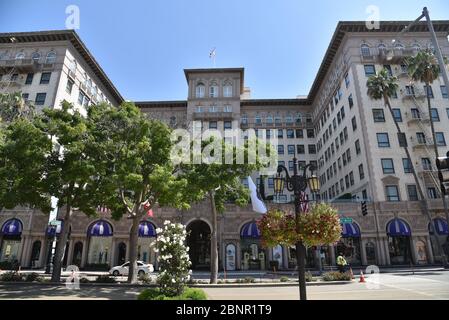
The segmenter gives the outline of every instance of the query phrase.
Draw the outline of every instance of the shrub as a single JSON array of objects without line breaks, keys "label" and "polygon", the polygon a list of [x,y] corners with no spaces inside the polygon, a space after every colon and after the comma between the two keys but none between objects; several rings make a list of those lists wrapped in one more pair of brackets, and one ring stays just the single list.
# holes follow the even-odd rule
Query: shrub
[{"label": "shrub", "polygon": [[245,277],[244,280],[245,283],[255,283],[255,279],[252,277]]},{"label": "shrub", "polygon": [[323,281],[348,281],[352,280],[352,277],[350,273],[348,272],[342,273],[335,271],[333,272],[328,272],[323,274]]},{"label": "shrub", "polygon": [[305,276],[306,282],[312,282],[316,280],[313,277],[312,273],[309,271],[305,273]]},{"label": "shrub", "polygon": [[34,273],[30,273],[26,275],[25,280],[27,282],[35,282],[33,281],[41,282],[43,281],[43,277],[38,274],[33,272]]},{"label": "shrub", "polygon": [[168,296],[161,292],[160,288],[150,288],[143,291],[138,295],[137,299],[140,300],[207,300],[207,296],[203,290],[198,288],[185,288],[181,295],[172,296]]},{"label": "shrub", "polygon": [[151,284],[152,282],[152,277],[147,274],[145,274],[138,277],[139,282],[140,281],[144,284]]},{"label": "shrub", "polygon": [[0,262],[0,270],[13,270],[13,264],[9,261],[4,261]]},{"label": "shrub", "polygon": [[116,283],[116,282],[115,278],[109,275],[99,275],[95,280],[96,283]]},{"label": "shrub", "polygon": [[2,274],[0,277],[0,281],[11,282],[19,282],[24,280],[23,275],[22,277],[19,273],[13,272],[9,272]]},{"label": "shrub", "polygon": [[283,276],[280,278],[280,282],[288,282],[289,278],[285,276]]}]

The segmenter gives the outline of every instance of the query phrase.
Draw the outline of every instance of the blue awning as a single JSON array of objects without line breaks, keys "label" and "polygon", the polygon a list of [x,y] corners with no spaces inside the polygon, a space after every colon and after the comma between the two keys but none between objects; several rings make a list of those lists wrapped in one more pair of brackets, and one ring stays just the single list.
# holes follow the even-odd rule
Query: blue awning
[{"label": "blue awning", "polygon": [[361,235],[360,229],[356,223],[343,223],[342,226],[342,232],[341,234],[343,238],[356,237],[360,237]]},{"label": "blue awning", "polygon": [[23,228],[22,222],[18,219],[14,218],[6,221],[3,225],[1,229],[1,233],[4,235],[15,236],[20,236],[22,232]]},{"label": "blue awning", "polygon": [[242,239],[246,238],[259,239],[261,236],[261,234],[256,222],[249,222],[244,225],[241,230],[241,237]]},{"label": "blue awning", "polygon": [[410,228],[407,223],[403,220],[398,218],[396,218],[392,220],[387,224],[387,234],[390,236],[410,236],[411,232]]},{"label": "blue awning", "polygon": [[[433,219],[435,229],[438,235],[449,235],[449,231],[448,224],[445,219],[437,218],[435,219]],[[431,227],[430,222],[428,226],[429,228],[429,233],[432,234],[434,234],[433,233],[430,227]]]},{"label": "blue awning", "polygon": [[148,221],[143,221],[139,223],[138,236],[141,237],[156,237],[156,228],[153,223],[152,223]]},{"label": "blue awning", "polygon": [[88,232],[88,236],[104,237],[108,237],[113,235],[113,231],[112,227],[110,223],[104,220],[98,220],[89,227]]}]

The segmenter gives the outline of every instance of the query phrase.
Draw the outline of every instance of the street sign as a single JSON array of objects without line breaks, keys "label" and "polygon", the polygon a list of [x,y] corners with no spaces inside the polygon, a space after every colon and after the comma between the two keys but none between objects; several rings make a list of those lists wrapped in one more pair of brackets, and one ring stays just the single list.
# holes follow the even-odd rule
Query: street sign
[{"label": "street sign", "polygon": [[58,220],[53,220],[48,223],[52,226],[57,226],[61,225],[62,221]]},{"label": "street sign", "polygon": [[347,223],[351,224],[353,221],[353,219],[351,218],[342,217],[341,216],[340,221],[342,224]]}]

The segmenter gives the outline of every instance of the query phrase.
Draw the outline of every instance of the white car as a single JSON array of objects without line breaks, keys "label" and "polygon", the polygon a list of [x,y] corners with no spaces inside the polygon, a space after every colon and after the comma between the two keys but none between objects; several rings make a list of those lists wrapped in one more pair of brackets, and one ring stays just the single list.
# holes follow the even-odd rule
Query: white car
[{"label": "white car", "polygon": [[[108,272],[114,276],[124,275],[128,275],[130,262],[129,261],[119,266],[116,266],[110,269]],[[151,264],[145,264],[145,263],[141,261],[137,261],[137,270],[138,276],[142,276],[149,273],[154,271],[153,265]]]}]

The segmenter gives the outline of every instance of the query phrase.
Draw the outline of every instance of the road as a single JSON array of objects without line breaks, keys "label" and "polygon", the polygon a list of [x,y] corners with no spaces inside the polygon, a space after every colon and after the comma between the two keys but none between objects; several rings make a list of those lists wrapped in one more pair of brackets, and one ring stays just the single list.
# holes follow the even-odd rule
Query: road
[{"label": "road", "polygon": [[[337,285],[308,286],[307,291],[309,300],[326,300],[330,299],[351,300],[377,300],[381,299],[392,300],[402,300],[431,299],[429,300],[449,299],[449,272],[428,272],[411,275],[410,273],[369,275],[366,283],[353,282],[349,284]],[[68,300],[89,299],[112,300],[135,300],[137,295],[143,288],[120,286],[82,286],[80,290],[70,290],[62,286],[31,285],[25,283],[21,284],[0,284],[0,299],[61,299]],[[210,300],[234,300],[251,299],[255,300],[298,299],[298,287],[262,287],[224,288],[204,288]]]}]

